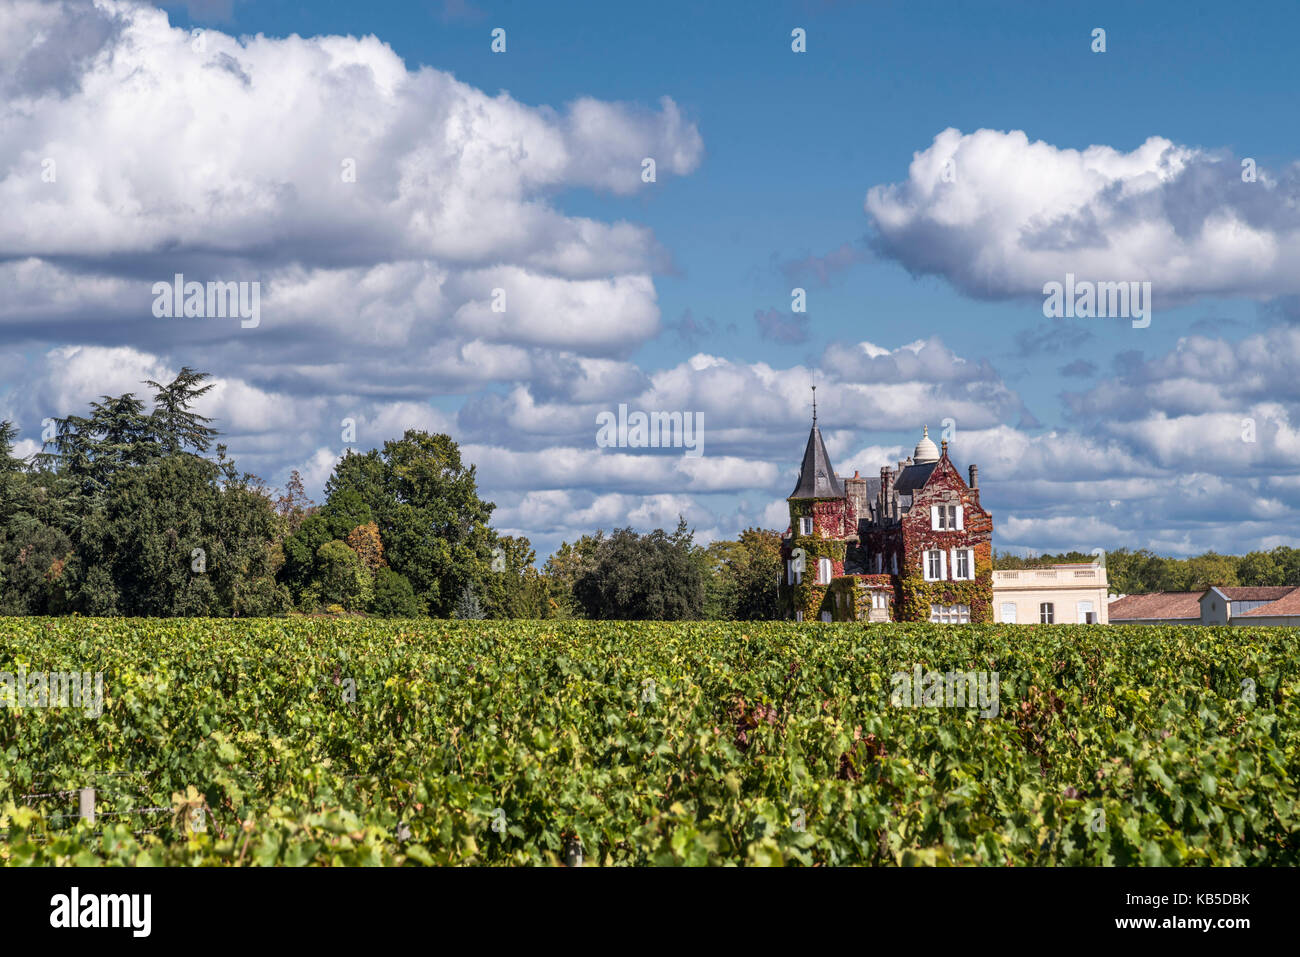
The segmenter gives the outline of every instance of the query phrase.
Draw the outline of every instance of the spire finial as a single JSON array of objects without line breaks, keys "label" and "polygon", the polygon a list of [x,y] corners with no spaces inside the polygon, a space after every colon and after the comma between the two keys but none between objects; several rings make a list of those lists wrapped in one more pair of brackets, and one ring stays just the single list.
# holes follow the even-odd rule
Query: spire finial
[{"label": "spire finial", "polygon": [[928,425],[926,425],[923,429],[923,437],[928,438]]},{"label": "spire finial", "polygon": [[811,385],[812,393],[813,415],[813,424],[815,427],[817,418],[816,405],[816,385]]}]

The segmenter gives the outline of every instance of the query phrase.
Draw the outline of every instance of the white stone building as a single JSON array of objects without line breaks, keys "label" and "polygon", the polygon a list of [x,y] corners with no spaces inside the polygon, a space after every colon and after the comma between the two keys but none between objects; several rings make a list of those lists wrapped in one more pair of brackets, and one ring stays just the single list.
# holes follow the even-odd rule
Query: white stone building
[{"label": "white stone building", "polygon": [[1037,624],[1106,624],[1109,620],[1106,569],[1102,564],[1079,563],[1053,565],[1048,567],[993,571],[993,621],[1000,623]]}]

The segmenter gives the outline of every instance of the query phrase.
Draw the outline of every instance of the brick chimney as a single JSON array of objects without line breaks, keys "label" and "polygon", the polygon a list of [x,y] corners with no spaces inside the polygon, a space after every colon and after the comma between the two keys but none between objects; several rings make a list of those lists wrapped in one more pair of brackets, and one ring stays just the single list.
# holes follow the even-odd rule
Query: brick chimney
[{"label": "brick chimney", "polygon": [[978,466],[973,463],[969,466],[969,487],[972,491],[975,504],[979,505]]}]

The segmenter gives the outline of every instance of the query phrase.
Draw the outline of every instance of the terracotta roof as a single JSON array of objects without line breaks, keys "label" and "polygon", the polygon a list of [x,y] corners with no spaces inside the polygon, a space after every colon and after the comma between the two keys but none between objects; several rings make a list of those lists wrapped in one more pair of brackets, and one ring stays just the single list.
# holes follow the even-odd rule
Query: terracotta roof
[{"label": "terracotta roof", "polygon": [[1117,619],[1126,620],[1177,619],[1199,619],[1201,614],[1199,599],[1204,592],[1161,592],[1148,594],[1131,595],[1110,602],[1108,606],[1108,619],[1113,622]]},{"label": "terracotta roof", "polygon": [[1300,616],[1300,588],[1292,588],[1285,596],[1268,604],[1257,607],[1243,613],[1237,617],[1285,615],[1293,615]]},{"label": "terracotta roof", "polygon": [[1219,586],[1218,590],[1226,596],[1230,601],[1253,600],[1260,600],[1275,601],[1295,591],[1297,586],[1269,586],[1227,587]]}]

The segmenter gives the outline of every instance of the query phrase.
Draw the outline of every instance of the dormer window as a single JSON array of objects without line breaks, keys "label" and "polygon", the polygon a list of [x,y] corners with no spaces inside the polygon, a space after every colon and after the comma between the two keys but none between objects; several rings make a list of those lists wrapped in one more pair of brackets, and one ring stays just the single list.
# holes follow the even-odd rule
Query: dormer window
[{"label": "dormer window", "polygon": [[961,530],[963,526],[963,508],[959,505],[936,505],[931,507],[931,516],[932,530]]}]

